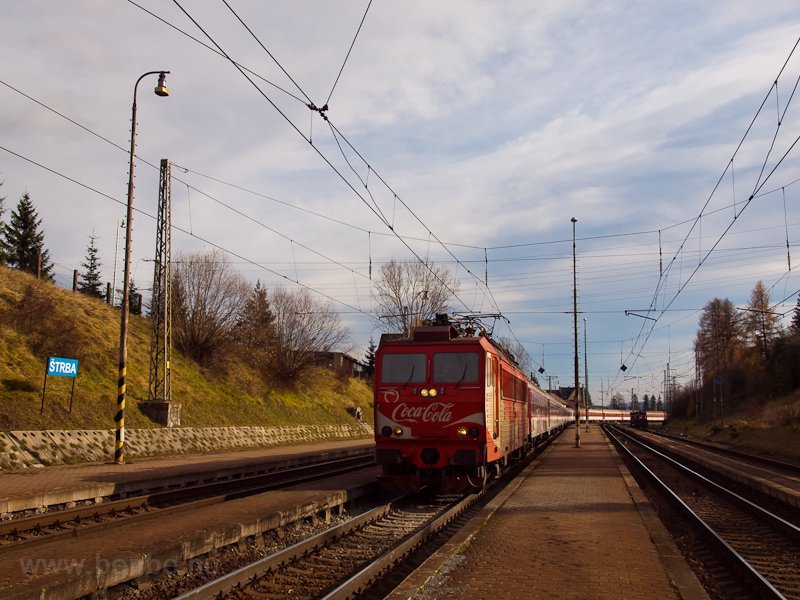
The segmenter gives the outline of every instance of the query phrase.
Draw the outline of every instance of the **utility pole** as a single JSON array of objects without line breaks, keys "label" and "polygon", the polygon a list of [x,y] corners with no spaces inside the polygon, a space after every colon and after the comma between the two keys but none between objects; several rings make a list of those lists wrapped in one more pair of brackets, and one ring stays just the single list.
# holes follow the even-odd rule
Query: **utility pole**
[{"label": "utility pole", "polygon": [[573,253],[573,309],[574,331],[574,372],[575,394],[575,447],[580,448],[580,395],[579,372],[578,343],[577,304],[576,265],[576,255],[575,224],[578,220],[574,217],[570,219],[572,223]]},{"label": "utility pole", "polygon": [[603,381],[601,377],[601,389],[600,387],[601,395],[601,420],[604,421],[604,392]]},{"label": "utility pole", "polygon": [[116,293],[118,256],[119,244],[119,230],[125,228],[125,220],[121,219],[116,230],[114,264],[111,293],[110,298],[110,304],[113,308],[115,305],[115,301]]},{"label": "utility pole", "polygon": [[697,423],[702,423],[702,390],[703,384],[701,367],[700,369],[699,353],[697,349],[695,349],[695,386],[696,408]]},{"label": "utility pole", "polygon": [[589,395],[588,372],[587,338],[586,318],[583,318],[584,332],[584,381],[585,391],[584,395],[586,419],[586,431],[589,432]]}]

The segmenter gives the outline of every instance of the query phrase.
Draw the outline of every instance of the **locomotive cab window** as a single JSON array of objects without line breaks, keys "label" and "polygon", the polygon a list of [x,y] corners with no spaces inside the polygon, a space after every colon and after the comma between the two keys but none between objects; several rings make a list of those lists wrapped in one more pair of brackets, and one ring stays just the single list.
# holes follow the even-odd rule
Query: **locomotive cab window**
[{"label": "locomotive cab window", "polygon": [[479,381],[478,356],[477,352],[452,352],[450,353],[434,353],[433,358],[433,381],[439,383],[475,383]]},{"label": "locomotive cab window", "polygon": [[412,354],[384,354],[382,359],[381,376],[381,382],[386,383],[420,383],[426,381],[426,355],[423,353],[416,353]]}]

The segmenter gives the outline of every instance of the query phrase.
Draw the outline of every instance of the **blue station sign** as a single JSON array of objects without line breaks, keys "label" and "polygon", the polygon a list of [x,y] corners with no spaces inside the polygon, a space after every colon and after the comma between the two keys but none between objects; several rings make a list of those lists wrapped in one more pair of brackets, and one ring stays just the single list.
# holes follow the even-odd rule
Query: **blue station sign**
[{"label": "blue station sign", "polygon": [[53,357],[49,357],[47,367],[47,376],[56,376],[76,378],[78,373],[78,360],[76,359]]}]

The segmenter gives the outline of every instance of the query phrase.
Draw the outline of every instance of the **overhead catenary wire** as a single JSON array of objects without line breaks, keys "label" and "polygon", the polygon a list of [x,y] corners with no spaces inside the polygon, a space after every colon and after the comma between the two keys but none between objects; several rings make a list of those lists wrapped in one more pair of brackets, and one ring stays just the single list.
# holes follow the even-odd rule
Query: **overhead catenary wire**
[{"label": "overhead catenary wire", "polygon": [[[656,286],[650,308],[657,315],[651,324],[644,321],[640,327],[639,343],[634,343],[629,356],[632,360],[632,365],[635,365],[638,347],[643,348],[647,343],[663,311],[671,306],[683,291],[708,258],[737,221],[739,217],[757,195],[800,140],[799,135],[764,178],[764,172],[775,143],[782,119],[780,116],[771,142],[766,154],[752,192],[742,208],[737,213],[734,206],[734,216],[708,251],[699,253],[700,259],[697,265],[668,302],[662,307],[660,313],[656,307],[657,298],[664,285],[665,277],[663,273]],[[734,159],[739,152],[773,91],[777,92],[778,82],[792,57],[800,42],[798,38],[761,103],[742,137],[739,141],[729,161],[705,202],[689,231],[665,270],[669,272],[683,249],[693,230],[699,226],[705,210],[715,195],[728,169],[732,167]],[[799,76],[784,110],[784,114],[790,105],[800,78]]]},{"label": "overhead catenary wire", "polygon": [[[353,185],[335,166],[322,151],[307,138],[297,126],[269,97],[253,80],[222,48],[214,39],[189,13],[177,0],[172,0],[178,7],[229,61],[267,101],[314,150],[337,175],[356,195],[386,226],[390,224],[372,207]],[[398,238],[419,261],[423,262],[420,256],[403,240],[398,235]],[[454,290],[450,289],[451,295],[463,306],[469,310],[469,308]],[[444,285],[449,287],[434,270],[427,266],[432,275]]]},{"label": "overhead catenary wire", "polygon": [[[191,173],[227,186],[315,216],[332,221],[343,226],[355,229],[373,235],[394,237],[394,234],[370,231],[365,228],[330,217],[221,179],[189,168],[174,162],[175,167],[185,173]],[[58,110],[44,103],[5,81],[0,80],[0,83],[34,103],[121,151],[127,153],[127,149]],[[178,177],[172,176],[178,181],[187,185],[187,196],[192,188],[225,207],[257,223],[262,224],[248,215]],[[579,241],[587,240],[606,239],[649,233],[649,231],[644,231],[598,236],[587,236],[578,238]],[[778,188],[757,194],[754,198],[762,197],[780,191],[783,196],[785,214],[785,188],[798,184],[800,179],[796,179]],[[498,258],[491,262],[505,262],[523,260],[548,260],[553,257],[543,256],[539,257]],[[569,240],[552,240],[512,246],[506,248],[516,247],[550,245],[565,243]],[[157,170],[159,166],[137,155],[136,159]],[[403,236],[406,240],[429,241],[430,238]],[[484,252],[484,265],[488,266],[487,248],[483,248]],[[614,257],[610,254],[600,255],[595,253],[594,257]],[[788,223],[784,220],[784,226],[788,238]],[[668,225],[667,229],[681,224]],[[629,251],[624,256],[634,256]],[[447,245],[458,245],[448,241]],[[752,250],[754,248],[744,247],[742,249]],[[758,231],[753,229],[744,231]],[[467,263],[476,261],[462,261]],[[279,235],[284,235],[274,230]],[[718,210],[724,210],[724,206]]]},{"label": "overhead catenary wire", "polygon": [[[179,33],[221,57],[228,59],[219,49],[216,49],[177,26],[153,12],[142,6],[134,0],[126,0],[131,4]],[[303,99],[246,67],[236,64],[255,77],[286,95],[301,103],[306,104]]]},{"label": "overhead catenary wire", "polygon": [[[104,137],[88,128],[73,120],[59,112],[44,104],[31,97],[10,85],[6,84],[7,86],[18,93],[19,93],[25,96],[29,99],[35,102],[45,108],[53,112],[59,116],[66,119],[67,120],[80,127],[93,135],[97,136],[98,137],[104,141],[113,145],[119,149],[127,152],[127,150],[121,146]],[[213,200],[227,207],[227,208],[236,212],[242,216],[246,218],[248,218],[256,222],[253,218],[246,215],[242,212],[237,210],[230,206],[220,201],[209,194],[207,194],[201,190],[191,185],[183,181],[181,182],[187,184],[187,188],[192,188],[201,193],[207,196]],[[81,185],[78,181],[63,175],[51,169],[45,167],[36,162],[21,156],[22,155],[16,155],[27,160],[28,160],[34,164],[41,167],[51,171],[52,172],[65,177],[71,181],[72,181]],[[161,21],[169,25],[175,29],[186,35],[188,35],[182,30],[173,26],[167,22],[156,15],[145,9],[142,9],[149,14],[151,14],[157,18]],[[223,53],[220,48],[220,51],[217,53],[229,59],[227,60],[232,60],[228,56]],[[319,255],[324,257],[325,255],[322,254],[312,250],[306,246],[302,245],[304,247]],[[142,161],[144,162],[155,168],[157,167],[151,163],[146,162],[148,161]],[[279,235],[284,235],[268,227],[267,228],[273,231]],[[236,61],[230,61],[239,68],[241,66],[234,62]],[[276,87],[284,91],[286,91],[278,86],[275,86],[269,82],[267,82]],[[88,189],[92,189],[93,191],[97,191],[90,187],[86,186],[84,186]],[[206,47],[211,48],[205,44],[202,43],[202,42],[198,42],[200,43]],[[182,169],[186,171],[188,170],[184,167],[180,167],[181,166],[178,167]],[[133,4],[140,8],[142,8],[134,2],[131,3]],[[266,225],[262,223],[258,223],[262,226],[266,227]],[[190,233],[193,237],[197,237],[199,236],[194,236],[190,231]],[[283,277],[282,275],[275,272],[275,274],[276,274]],[[198,40],[197,40],[191,36],[188,37],[192,37],[195,41],[200,41]],[[260,92],[261,90],[257,87],[259,86],[255,86]],[[2,149],[7,150],[7,151],[12,152],[11,151],[5,148]],[[140,159],[138,160],[144,160],[140,158],[142,157],[135,157]],[[181,181],[179,178],[175,178],[179,181]],[[289,238],[286,239],[290,239],[294,244],[294,241]],[[265,80],[259,76],[258,76],[260,79]],[[400,237],[396,235],[395,233],[395,237]],[[287,121],[291,122],[288,118]],[[11,152],[15,155],[16,153]],[[344,223],[342,223],[346,225],[348,224]],[[262,94],[263,96],[263,91]],[[147,213],[142,213],[145,214]],[[289,279],[291,278],[286,278]]]},{"label": "overhead catenary wire", "polygon": [[[0,80],[0,84],[4,85],[15,92],[96,137],[122,151],[128,153],[129,149],[118,144],[59,111],[47,105],[4,81]],[[210,194],[173,175],[173,179],[187,186],[187,196],[190,202],[190,189],[194,189],[195,191],[237,214],[251,221],[285,239],[290,240],[288,236],[247,214],[222,201]],[[346,269],[351,270],[340,262],[302,243],[292,240],[304,249]],[[135,158],[155,169],[159,169],[159,165],[146,161],[135,154]],[[187,173],[191,172],[201,175],[185,167],[175,164],[175,167]],[[204,177],[234,187],[239,187],[208,176]],[[192,231],[191,218],[191,203],[189,207],[190,232]],[[300,210],[304,209],[286,203],[282,203]],[[278,199],[270,198],[268,199],[281,203]],[[254,194],[258,193],[238,188]]]},{"label": "overhead catenary wire", "polygon": [[[248,258],[206,238],[173,224],[172,228],[208,245],[260,269],[270,273],[283,280],[288,281],[298,286],[371,318],[371,314],[317,289],[270,268],[257,261]],[[126,206],[127,202],[116,198],[89,185],[1,145],[0,149],[42,169],[116,203],[122,206]],[[156,216],[133,206],[133,211],[156,221]]]},{"label": "overhead catenary wire", "polygon": [[[180,9],[210,41],[248,80],[292,126],[296,131],[302,135],[325,161],[345,182],[372,211],[381,217],[384,223],[394,232],[394,229],[383,216],[368,189],[367,190],[373,201],[373,206],[369,205],[363,197],[355,189],[352,185],[333,165],[311,141],[303,135],[297,127],[264,93],[243,70],[199,24],[177,0],[172,0]],[[330,121],[325,112],[327,108],[327,104],[321,108],[316,107],[313,102],[275,57],[266,47],[252,30],[228,3],[227,0],[223,0],[224,4],[273,61],[287,76],[307,100],[311,109],[318,111],[325,121]],[[416,220],[431,233],[430,229],[421,220],[418,216],[396,193],[380,174],[375,173],[385,187],[390,190]],[[370,168],[368,161],[364,158],[338,129],[331,123],[332,130],[346,141],[348,145],[366,165]],[[433,235],[437,242],[459,263],[457,258],[450,249],[445,246],[439,238]],[[470,309],[454,290],[450,290],[452,294],[465,308]],[[490,288],[486,288],[495,308],[500,310]],[[427,261],[423,261],[398,235],[398,237],[415,256],[419,260],[427,266]],[[347,159],[343,150],[340,145],[340,150],[351,169],[355,171]],[[438,274],[428,267],[431,274],[439,280]],[[477,281],[477,276],[470,271],[466,266],[462,265]],[[359,178],[366,188],[366,183]]]},{"label": "overhead catenary wire", "polygon": [[[313,216],[359,231],[382,237],[397,237],[400,234],[371,231],[366,228],[308,209],[274,197],[196,170],[183,164],[173,163],[174,167],[186,173],[190,173],[215,182]],[[111,140],[83,124],[5,81],[0,80],[1,84],[72,124],[123,152],[127,153],[129,149]],[[564,244],[570,242],[570,238],[557,239],[506,245],[485,246],[473,245],[452,241],[442,242],[447,246],[486,251]],[[592,236],[578,236],[577,241],[591,241],[648,235],[674,229],[695,221],[695,217],[654,229],[623,232]],[[785,189],[800,183],[800,178],[796,178],[779,187],[756,194],[754,200],[780,191],[785,194]],[[702,214],[706,217],[722,212],[732,207],[732,203]],[[430,238],[400,235],[406,241],[426,242]],[[160,167],[150,162],[137,155],[138,160],[155,169]],[[180,178],[173,176],[176,181],[189,185]],[[156,15],[153,15],[161,21],[165,21]],[[137,6],[132,0],[127,0]],[[221,56],[220,52],[214,51]],[[206,45],[197,40],[201,44]]]},{"label": "overhead catenary wire", "polygon": [[[667,294],[662,294],[659,298],[658,305],[661,306],[667,301],[669,296],[669,292],[673,291],[676,278],[676,274],[677,268],[674,268],[671,274],[671,281],[668,286],[665,287],[664,290]],[[493,262],[492,268],[493,280],[493,288],[496,295],[500,291],[498,287],[496,287],[497,284],[496,273],[501,276],[503,271],[499,268],[499,264]],[[736,173],[738,179],[739,179],[738,183],[740,188],[739,192],[741,195],[742,183],[747,181],[743,177],[742,163],[740,159],[736,165],[738,173]],[[196,54],[199,60],[203,61],[204,60],[211,63],[216,62],[216,57],[209,56],[203,51],[197,48]],[[385,214],[389,215],[391,211],[388,208],[384,202],[380,194],[384,191],[379,189],[376,193],[376,197],[379,202],[384,210]],[[668,232],[665,232],[664,239],[665,243],[664,248],[664,252],[668,254],[671,249],[672,251],[673,246],[669,244],[667,238],[671,237]],[[459,250],[456,247],[450,246],[461,259],[470,258],[470,254],[463,252]],[[705,281],[707,269],[717,262],[716,260],[707,262],[703,267],[702,273],[703,277],[703,281]],[[530,268],[528,269],[529,265],[525,264],[527,265],[522,265],[516,270],[523,271],[527,269],[531,272],[535,272],[537,269],[537,265],[530,265]],[[493,259],[496,258],[501,259],[505,258],[505,255],[509,255],[513,253],[498,252],[492,251]],[[739,224],[731,233],[739,231],[744,223],[748,223],[751,215],[747,215],[747,213],[745,213],[748,217],[744,222]],[[367,174],[369,178],[369,184],[371,188],[375,181],[373,176],[368,169]],[[728,236],[728,242],[717,248],[715,255],[722,249],[722,246],[726,246],[730,245],[730,233]],[[708,219],[703,225],[705,224],[704,233],[711,233],[712,229],[708,227]],[[320,128],[314,133],[319,137],[321,131],[325,138],[326,137],[325,133],[324,128]],[[230,195],[224,191],[217,196],[221,198],[227,199]],[[364,169],[358,164],[354,163],[358,171],[363,175]],[[271,219],[264,219],[268,222],[272,223],[273,225],[277,223],[279,228],[281,228],[280,221],[272,222]],[[337,94],[343,94],[346,88],[340,86],[338,89]],[[479,268],[469,264],[469,261],[464,261],[464,263],[469,265],[473,270],[479,271]],[[507,297],[502,296],[498,296],[505,306],[507,301]],[[688,255],[684,255],[682,258],[688,266],[689,259]],[[471,296],[473,294],[468,294],[464,296],[469,300],[472,305],[473,302]],[[786,94],[786,86],[781,84],[781,93]],[[342,86],[346,85],[348,83],[347,78],[343,77],[342,82]],[[92,178],[88,178],[84,180],[92,184],[96,183]],[[421,248],[421,245],[412,242],[412,246],[417,249]],[[465,281],[464,273],[460,271],[459,276],[462,281]],[[194,192],[191,195],[193,203],[198,196]],[[748,212],[753,212],[757,207],[752,204]],[[413,202],[414,198],[412,196],[410,205],[416,208],[417,204]],[[444,239],[455,237],[454,234],[446,234]],[[302,256],[303,252],[298,252],[297,258],[300,259],[305,258]],[[340,162],[337,155],[334,160],[335,160],[335,164],[340,165]],[[241,204],[235,201],[234,200],[233,205],[241,208]],[[649,242],[653,240],[637,240],[633,240],[634,243],[640,241],[645,242]],[[521,254],[539,254],[539,252],[535,251],[528,253],[518,253]],[[255,211],[245,209],[244,213],[245,212],[249,212],[255,215]],[[708,242],[703,241],[703,247],[708,247]],[[202,182],[196,181],[193,183],[200,183],[199,187],[203,188]],[[353,181],[354,180],[347,171],[346,175]],[[375,229],[380,229],[379,227],[375,227],[373,223],[370,228]],[[484,262],[485,266],[489,263],[484,256]],[[343,95],[341,96],[334,96],[334,98],[340,99],[344,97]],[[380,231],[377,235],[389,235]],[[552,236],[552,233],[548,234],[545,231],[543,235]],[[257,184],[255,188],[260,190],[261,186]],[[359,237],[358,241],[363,243],[363,238]],[[427,219],[424,215],[426,211],[423,210],[422,216]],[[494,239],[484,240],[487,241],[498,241]],[[184,41],[179,40],[180,43],[186,45]],[[513,242],[513,239],[509,236],[508,240]],[[361,189],[357,183],[355,188]],[[269,190],[268,186],[264,186],[264,189]],[[350,220],[345,216],[344,221]],[[374,157],[370,156],[370,160],[374,160]],[[696,289],[690,284],[692,286],[690,291]],[[69,174],[75,175],[76,172],[72,172]],[[608,246],[613,246],[616,244],[612,243]],[[738,201],[744,200],[743,198],[739,198]],[[486,282],[487,277],[484,277],[484,282]],[[378,259],[377,253],[375,256],[376,260]],[[363,253],[363,246],[360,251]],[[686,274],[690,270],[692,269],[687,269]],[[304,118],[301,122],[305,123]],[[678,305],[680,305],[676,303],[673,307]],[[518,323],[515,323],[515,326],[518,326]],[[302,78],[298,80],[302,82]],[[366,195],[362,190],[362,194]],[[391,199],[387,197],[387,200],[391,200]],[[198,208],[202,205],[198,204]],[[201,223],[198,219],[197,223]],[[382,239],[379,243],[383,243]],[[361,287],[361,291],[365,288]],[[646,304],[645,302],[641,302],[642,304]],[[508,308],[507,304],[504,308]],[[351,65],[347,68],[351,68],[352,64]],[[403,192],[407,195],[408,196],[407,192]],[[198,210],[198,215],[201,214]],[[361,269],[362,273],[365,270]],[[358,286],[361,286],[360,281]],[[783,130],[787,129],[785,126]],[[333,71],[329,74],[332,75]],[[597,244],[600,245],[606,245],[604,244]],[[372,24],[368,22],[368,25]],[[357,56],[357,52],[354,56]],[[292,72],[291,68],[289,72]],[[360,138],[354,138],[357,140]],[[57,165],[59,163],[53,163]],[[213,189],[209,190],[213,192]],[[365,211],[359,211],[363,213]],[[441,233],[445,233],[442,230]],[[305,280],[305,275],[303,275],[303,276]],[[344,262],[347,263],[346,259]],[[333,56],[335,57],[335,52]],[[292,73],[295,75],[297,73]],[[323,91],[328,91],[327,89]],[[425,237],[424,235],[420,237]],[[651,264],[653,262],[651,259]],[[695,284],[698,282],[696,280]],[[369,156],[369,153],[366,154]],[[202,230],[199,232],[202,233]],[[155,24],[152,26],[156,26]],[[636,228],[635,226],[632,228]],[[376,265],[378,264],[376,261]],[[277,270],[281,270],[280,268]],[[499,240],[504,241],[506,240]]]},{"label": "overhead catenary wire", "polygon": [[329,105],[335,89],[344,70],[346,64],[349,58],[359,34],[363,26],[372,3],[372,0],[369,0],[363,16],[349,48],[344,60],[335,80],[327,99],[325,103],[325,107]]}]

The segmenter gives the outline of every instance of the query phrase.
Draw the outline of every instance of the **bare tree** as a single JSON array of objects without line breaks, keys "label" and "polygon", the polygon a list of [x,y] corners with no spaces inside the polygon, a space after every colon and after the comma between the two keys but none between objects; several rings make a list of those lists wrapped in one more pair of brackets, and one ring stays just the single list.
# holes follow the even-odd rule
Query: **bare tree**
[{"label": "bare tree", "polygon": [[695,343],[699,362],[706,377],[717,376],[733,368],[742,346],[742,320],[731,300],[715,298],[705,306],[699,320],[699,327]]},{"label": "bare tree", "polygon": [[292,291],[279,288],[272,293],[270,305],[273,314],[277,349],[273,359],[273,369],[276,377],[284,382],[290,382],[296,379],[302,371],[314,363],[316,352],[346,351],[350,348],[342,347],[348,342],[350,335],[349,329],[341,324],[331,304],[318,301],[307,291],[303,289]]},{"label": "bare tree", "polygon": [[190,254],[179,254],[173,268],[173,332],[176,348],[206,367],[224,360],[232,338],[231,334],[249,297],[252,289],[242,276],[234,272],[225,254],[215,250]]},{"label": "bare tree", "polygon": [[532,358],[523,345],[519,342],[501,335],[498,339],[498,341],[503,348],[512,355],[512,357],[517,363],[520,369],[527,374],[531,374],[532,366]]},{"label": "bare tree", "polygon": [[375,286],[375,297],[380,326],[385,332],[407,332],[411,325],[432,318],[438,313],[447,312],[449,299],[458,291],[458,282],[455,276],[445,267],[431,263],[427,264],[417,261],[397,261],[393,259],[381,267]]},{"label": "bare tree", "polygon": [[777,329],[779,321],[779,315],[770,310],[770,295],[760,279],[752,290],[744,320],[744,328],[748,339],[752,346],[758,349],[761,358],[765,360],[769,359],[769,350],[772,345],[777,334]]}]

